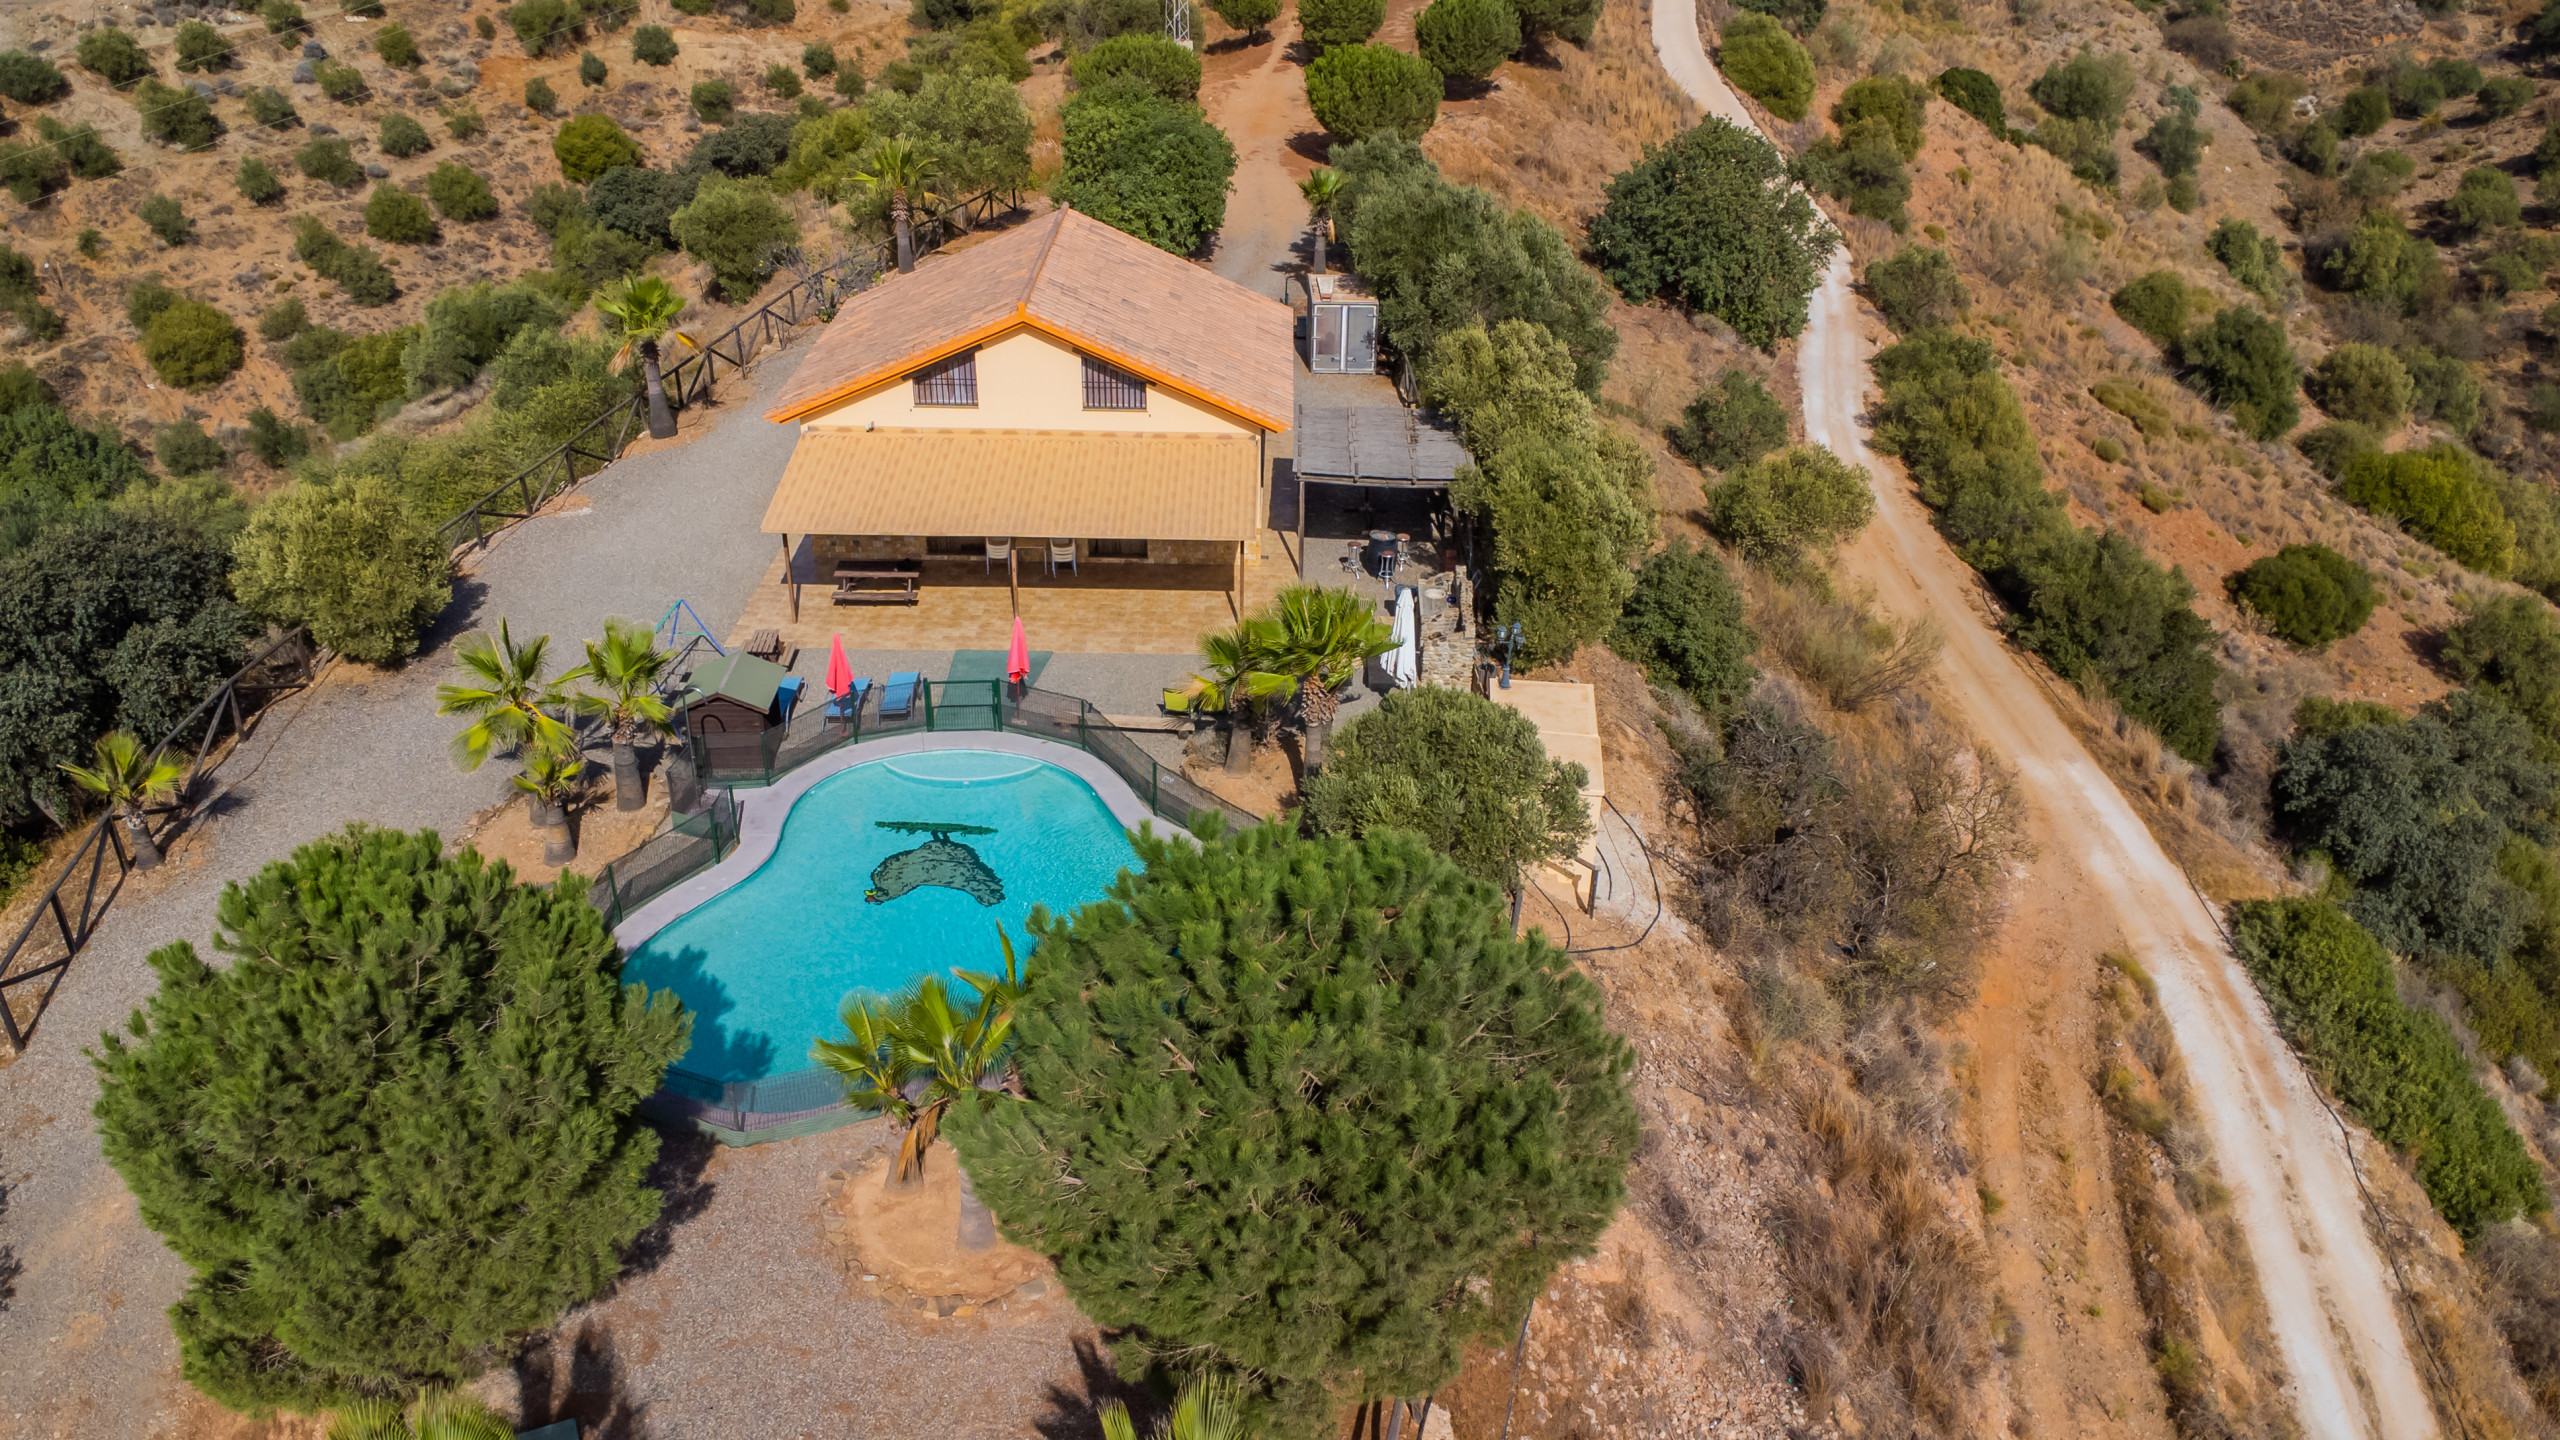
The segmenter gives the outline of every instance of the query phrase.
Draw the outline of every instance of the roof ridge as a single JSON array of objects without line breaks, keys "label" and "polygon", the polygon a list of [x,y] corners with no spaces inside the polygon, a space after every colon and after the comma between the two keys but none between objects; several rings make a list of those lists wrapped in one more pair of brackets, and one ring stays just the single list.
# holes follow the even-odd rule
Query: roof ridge
[{"label": "roof ridge", "polygon": [[1062,204],[1056,213],[1057,217],[1041,247],[1040,254],[1034,265],[1016,308],[1017,315],[1025,318],[1029,316],[1031,299],[1037,292],[1049,258],[1069,216],[1075,214],[1071,206]]}]

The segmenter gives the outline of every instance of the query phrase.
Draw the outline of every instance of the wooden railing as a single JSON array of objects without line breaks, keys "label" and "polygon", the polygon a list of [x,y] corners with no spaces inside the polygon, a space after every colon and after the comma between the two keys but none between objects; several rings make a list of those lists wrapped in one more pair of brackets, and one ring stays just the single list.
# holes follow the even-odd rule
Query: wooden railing
[{"label": "wooden railing", "polygon": [[[884,241],[807,275],[663,372],[669,406],[678,410],[711,401],[720,375],[742,370],[774,340],[813,320],[829,318],[847,297],[867,289],[894,261],[894,242]],[[619,459],[636,429],[645,426],[648,402],[645,394],[636,394],[600,413],[573,437],[489,492],[439,528],[447,552],[458,555],[531,514],[578,482]],[[967,232],[1021,209],[1019,190],[988,189],[920,220],[911,227],[915,255],[930,253],[955,234]]]},{"label": "wooden railing", "polygon": [[[136,862],[127,850],[121,819],[112,811],[100,817],[0,955],[0,1035],[18,1055],[73,959],[88,942]],[[275,699],[304,687],[318,670],[319,652],[299,628],[277,637],[173,727],[151,752],[154,763],[174,749],[192,748],[194,754],[184,781],[170,800],[152,808],[144,821],[161,834],[173,832],[219,796],[209,781],[258,713]],[[23,1024],[9,990],[50,976]]]}]

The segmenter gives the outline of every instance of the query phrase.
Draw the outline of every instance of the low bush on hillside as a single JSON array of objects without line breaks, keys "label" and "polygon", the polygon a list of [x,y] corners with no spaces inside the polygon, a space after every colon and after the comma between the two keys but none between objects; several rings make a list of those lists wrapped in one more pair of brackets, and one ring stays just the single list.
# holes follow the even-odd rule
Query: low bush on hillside
[{"label": "low bush on hillside", "polygon": [[281,199],[286,191],[282,182],[264,160],[256,156],[247,156],[242,159],[234,174],[235,187],[241,195],[255,205],[267,205]]},{"label": "low bush on hillside", "polygon": [[1416,140],[1436,123],[1442,90],[1441,76],[1423,59],[1385,45],[1352,44],[1333,47],[1307,68],[1305,83],[1309,103],[1319,124],[1329,133],[1352,141],[1390,135]]},{"label": "low bush on hillside", "polygon": [[2129,325],[2164,348],[2174,347],[2184,335],[2198,300],[2181,275],[2171,270],[2154,270],[2126,283],[2109,298],[2112,310]]},{"label": "low bush on hillside", "polygon": [[2295,544],[2257,561],[2230,577],[2229,586],[2233,599],[2257,614],[2277,634],[2297,646],[2316,647],[2358,632],[2369,619],[2378,597],[2370,576],[2362,567],[2322,544]]},{"label": "low bush on hillside", "polygon": [[584,185],[616,166],[636,166],[645,162],[641,148],[608,116],[593,113],[578,116],[565,123],[554,137],[553,152],[565,179],[572,184]]},{"label": "low bush on hillside", "polygon": [[398,293],[397,285],[387,268],[373,252],[345,241],[314,216],[304,215],[295,219],[295,255],[322,277],[338,283],[351,301],[359,305],[376,306],[389,303]]},{"label": "low bush on hillside", "polygon": [[1382,0],[1301,0],[1299,16],[1301,35],[1318,57],[1338,47],[1361,44],[1369,40],[1383,23],[1386,8]]},{"label": "low bush on hillside", "polygon": [[[1115,79],[1133,79],[1166,100],[1185,103],[1197,101],[1201,77],[1201,60],[1195,51],[1159,34],[1129,34],[1114,37],[1073,60],[1070,71],[1079,89],[1095,87]],[[825,73],[833,74],[834,62],[830,52]]]},{"label": "low bush on hillside", "polygon": [[383,183],[374,188],[364,208],[365,231],[372,238],[398,244],[420,244],[434,242],[441,233],[425,202],[393,184]]},{"label": "low bush on hillside", "polygon": [[2245,902],[2236,908],[2233,926],[2236,949],[2287,1035],[2324,1085],[2384,1143],[2415,1156],[2420,1181],[2447,1222],[2465,1235],[2547,1204],[2538,1171],[2493,1099],[2481,1088],[2450,1029],[2440,1017],[2399,1001],[2390,956],[2348,916],[2318,899]]},{"label": "low bush on hillside", "polygon": [[1996,81],[1984,71],[1962,67],[1954,67],[1941,72],[1935,83],[1939,94],[1951,105],[1979,121],[1996,137],[2006,139],[2013,133],[2008,128],[2003,97]]},{"label": "low bush on hillside", "polygon": [[394,113],[382,119],[377,143],[381,150],[394,158],[411,158],[433,149],[433,142],[422,125],[407,114]]},{"label": "low bush on hillside", "polygon": [[143,202],[136,212],[137,216],[151,232],[165,244],[174,248],[190,243],[194,237],[193,223],[177,200],[163,194],[154,194]]},{"label": "low bush on hillside", "polygon": [[99,27],[82,35],[74,50],[79,64],[120,89],[155,73],[153,64],[138,43],[121,28]]},{"label": "low bush on hillside", "polygon": [[780,256],[800,242],[799,228],[791,213],[761,180],[737,180],[715,174],[703,178],[692,200],[669,219],[670,232],[687,253],[711,266],[723,297],[738,302],[750,298],[776,268]]},{"label": "low bush on hillside", "polygon": [[2251,222],[2236,218],[2224,218],[2207,238],[2206,248],[2237,283],[2271,301],[2281,299],[2289,276],[2282,262],[2282,247],[2274,238],[2260,233]]},{"label": "low bush on hillside", "polygon": [[2515,561],[2515,533],[2493,488],[2483,476],[2474,456],[2456,446],[2439,444],[2422,451],[2364,453],[2347,462],[2342,471],[2337,493],[2352,504],[2400,520],[2410,531],[2465,567],[2486,575],[2505,576]]},{"label": "low bush on hillside", "polygon": [[633,30],[631,41],[631,54],[635,61],[657,67],[671,65],[679,52],[677,44],[667,27],[656,25],[640,25]]},{"label": "low bush on hillside", "polygon": [[2408,370],[2388,350],[2364,343],[2348,343],[2330,351],[2313,369],[2305,386],[2324,411],[2337,419],[2360,424],[2384,435],[2400,429],[2410,407],[2414,388]]},{"label": "low bush on hillside", "polygon": [[1732,471],[1707,496],[1708,524],[1715,534],[1754,564],[1786,574],[1801,566],[1809,553],[1827,552],[1856,535],[1873,516],[1874,503],[1864,473],[1816,445],[1780,450]]},{"label": "low bush on hillside", "polygon": [[448,220],[471,222],[494,218],[500,211],[486,177],[458,162],[446,162],[438,165],[429,177],[428,194],[437,211]]},{"label": "low bush on hillside", "polygon": [[1970,295],[1946,251],[1926,246],[1906,246],[1868,268],[1865,279],[1868,293],[1893,329],[1903,334],[1953,323],[1970,305]]},{"label": "low bush on hillside", "polygon": [[2179,754],[2199,763],[2210,760],[2220,728],[2211,629],[2193,609],[2193,590],[2184,577],[2147,559],[2134,542],[2116,533],[2081,530],[2069,523],[2057,498],[2045,489],[2034,437],[1988,343],[1933,330],[1879,352],[1871,363],[1884,392],[1875,433],[1878,449],[1903,457],[1942,530],[2012,608],[2010,634],[2083,688],[2103,689]]},{"label": "low bush on hillside", "polygon": [[143,355],[163,383],[186,389],[202,389],[218,383],[239,369],[244,357],[245,335],[227,314],[198,300],[178,299],[153,315],[143,330]]},{"label": "low bush on hillside", "polygon": [[1789,121],[1801,120],[1807,112],[1815,87],[1815,68],[1810,54],[1775,19],[1747,11],[1735,15],[1721,30],[1716,56],[1719,68],[1733,84],[1780,118]]},{"label": "low bush on hillside", "polygon": [[1722,470],[1748,464],[1788,441],[1788,419],[1785,410],[1757,379],[1741,369],[1728,368],[1684,408],[1682,422],[1672,433],[1673,444],[1693,463],[1708,468]]},{"label": "low bush on hillside", "polygon": [[1663,298],[1727,322],[1748,342],[1766,348],[1803,330],[1809,299],[1839,242],[1836,233],[1803,194],[1786,183],[1787,168],[1773,145],[1751,132],[1711,117],[1657,148],[1609,183],[1606,207],[1590,226],[1588,241],[1601,270],[1632,304]]},{"label": "low bush on hillside", "polygon": [[295,152],[295,165],[304,176],[345,189],[360,185],[364,178],[362,167],[354,158],[352,149],[347,141],[334,137],[312,139]]},{"label": "low bush on hillside", "polygon": [[1527,866],[1575,853],[1591,832],[1591,818],[1580,789],[1589,779],[1578,764],[1549,758],[1534,726],[1516,711],[1466,691],[1427,687],[1393,692],[1381,706],[1340,726],[1328,744],[1324,768],[1307,781],[1307,819],[1316,833],[1355,836],[1390,827],[1419,835],[1470,875],[1507,888],[1517,887]]},{"label": "low bush on hillside", "polygon": [[1711,714],[1721,715],[1743,700],[1757,675],[1748,659],[1760,642],[1745,617],[1744,599],[1714,552],[1692,548],[1685,536],[1674,536],[1666,548],[1647,557],[1638,571],[1635,586],[1608,641],[1611,648],[1643,668],[1654,683],[1679,689]]},{"label": "low bush on hillside", "polygon": [[2234,307],[2221,311],[2210,324],[2190,331],[2180,342],[2179,353],[2190,383],[2231,416],[2240,430],[2258,440],[2275,440],[2290,432],[2301,418],[2297,397],[2303,377],[2282,325],[2254,309]]},{"label": "low bush on hillside", "polygon": [[1790,174],[1807,188],[1845,203],[1853,215],[1885,222],[1898,234],[1907,228],[1908,218],[1904,208],[1913,191],[1904,155],[1891,123],[1883,117],[1869,117],[1815,143],[1790,168]]},{"label": "low bush on hillside", "polygon": [[0,52],[0,96],[21,105],[31,106],[47,104],[70,93],[70,84],[54,65],[40,56],[18,49]]},{"label": "low bush on hillside", "polygon": [[150,140],[183,151],[196,151],[209,147],[225,133],[225,127],[214,113],[210,99],[191,90],[167,86],[154,79],[144,78],[129,93],[143,134]]},{"label": "low bush on hillside", "polygon": [[1509,0],[1432,0],[1417,21],[1416,46],[1422,57],[1446,78],[1469,83],[1481,82],[1519,51],[1524,35],[1517,10]]}]

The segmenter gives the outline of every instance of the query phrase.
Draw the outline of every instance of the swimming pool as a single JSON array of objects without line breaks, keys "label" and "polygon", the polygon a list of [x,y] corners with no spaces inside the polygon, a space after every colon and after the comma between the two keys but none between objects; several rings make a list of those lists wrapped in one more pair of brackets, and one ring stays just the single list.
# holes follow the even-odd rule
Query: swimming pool
[{"label": "swimming pool", "polygon": [[892,993],[922,976],[1000,969],[999,924],[1026,954],[1024,921],[1035,904],[1064,914],[1100,897],[1119,872],[1138,863],[1125,831],[1091,786],[1064,768],[1026,755],[978,749],[931,749],[860,763],[818,782],[792,805],[773,853],[752,875],[680,916],[639,945],[626,963],[624,979],[673,991],[693,1015],[691,1047],[676,1069],[705,1081],[743,1083],[810,1069],[813,1040],[843,1038],[840,1004],[852,992]]}]

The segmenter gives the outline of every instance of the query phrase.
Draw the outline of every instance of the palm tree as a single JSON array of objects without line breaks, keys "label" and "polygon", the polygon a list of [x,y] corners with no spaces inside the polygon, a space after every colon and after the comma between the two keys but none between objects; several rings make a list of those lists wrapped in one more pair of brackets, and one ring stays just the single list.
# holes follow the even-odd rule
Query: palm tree
[{"label": "palm tree", "polygon": [[135,735],[121,730],[99,737],[93,744],[95,767],[82,767],[65,763],[60,767],[80,786],[105,798],[124,822],[137,868],[149,870],[161,863],[162,854],[150,830],[143,806],[172,797],[187,773],[183,765],[145,753]]},{"label": "palm tree", "polygon": [[1342,588],[1295,586],[1282,590],[1276,600],[1276,625],[1280,636],[1274,666],[1296,679],[1299,708],[1305,730],[1305,764],[1310,771],[1321,768],[1329,732],[1340,707],[1336,692],[1356,674],[1361,664],[1394,648],[1393,630],[1358,593]]},{"label": "palm tree", "polygon": [[957,1004],[938,978],[925,978],[894,997],[858,996],[847,999],[841,1015],[851,1041],[815,1041],[812,1056],[847,1079],[849,1102],[860,1108],[877,1108],[908,1125],[889,1182],[903,1185],[919,1178],[943,1116],[960,1097],[982,1093],[985,1081],[1007,1062],[1005,1048],[1025,978],[1008,934],[998,929],[1005,964],[1001,974],[954,971],[973,992],[971,1001]]},{"label": "palm tree", "polygon": [[1255,709],[1262,700],[1286,696],[1296,689],[1296,680],[1274,664],[1279,648],[1278,629],[1270,620],[1253,617],[1229,630],[1202,635],[1199,645],[1209,673],[1193,675],[1186,691],[1198,706],[1227,712],[1231,732],[1225,768],[1232,774],[1249,771],[1253,754]]},{"label": "palm tree", "polygon": [[603,642],[585,642],[586,663],[562,675],[562,682],[587,681],[594,686],[570,696],[571,709],[603,719],[611,728],[613,783],[618,810],[639,810],[646,802],[635,746],[642,732],[663,733],[671,726],[672,710],[656,692],[659,682],[673,661],[672,653],[656,646],[654,632],[628,620],[607,619]]},{"label": "palm tree", "polygon": [[512,640],[507,621],[502,618],[496,637],[479,630],[461,639],[454,648],[457,667],[472,684],[446,684],[438,686],[438,714],[470,716],[472,723],[455,738],[451,747],[457,764],[464,770],[478,770],[492,749],[515,750],[529,746],[557,750],[574,749],[574,732],[553,713],[563,704],[556,682],[543,679],[549,636],[539,636],[519,647]]},{"label": "palm tree", "polygon": [[899,273],[911,273],[914,261],[912,227],[914,206],[934,199],[926,188],[938,167],[936,161],[919,151],[912,140],[894,137],[877,143],[868,166],[855,172],[855,178],[870,187],[887,190]]},{"label": "palm tree", "polygon": [[[1196,1375],[1180,1392],[1172,1415],[1151,1433],[1148,1440],[1252,1440],[1243,1423],[1240,1385],[1232,1376],[1205,1374]],[[1135,1428],[1124,1403],[1115,1400],[1102,1407],[1099,1417],[1105,1440],[1138,1440]]]},{"label": "palm tree", "polygon": [[567,806],[586,767],[573,746],[557,748],[537,743],[526,747],[519,773],[510,782],[530,797],[530,822],[545,833],[545,864],[564,865],[576,858],[576,838],[568,822]]},{"label": "palm tree", "polygon": [[394,1399],[373,1397],[354,1400],[334,1413],[327,1434],[328,1440],[510,1440],[515,1431],[475,1395],[440,1387],[423,1392],[416,1401],[414,1411]]},{"label": "palm tree", "polygon": [[649,406],[649,434],[655,438],[669,438],[676,433],[661,370],[661,342],[671,340],[693,348],[697,343],[674,325],[687,302],[664,280],[657,277],[627,277],[618,290],[595,300],[596,310],[618,323],[625,343],[611,363],[618,368],[636,351],[642,365]]},{"label": "palm tree", "polygon": [[1327,233],[1331,215],[1340,198],[1345,179],[1338,170],[1320,167],[1299,183],[1302,195],[1311,212],[1313,225],[1312,274],[1320,275],[1328,274]]}]

